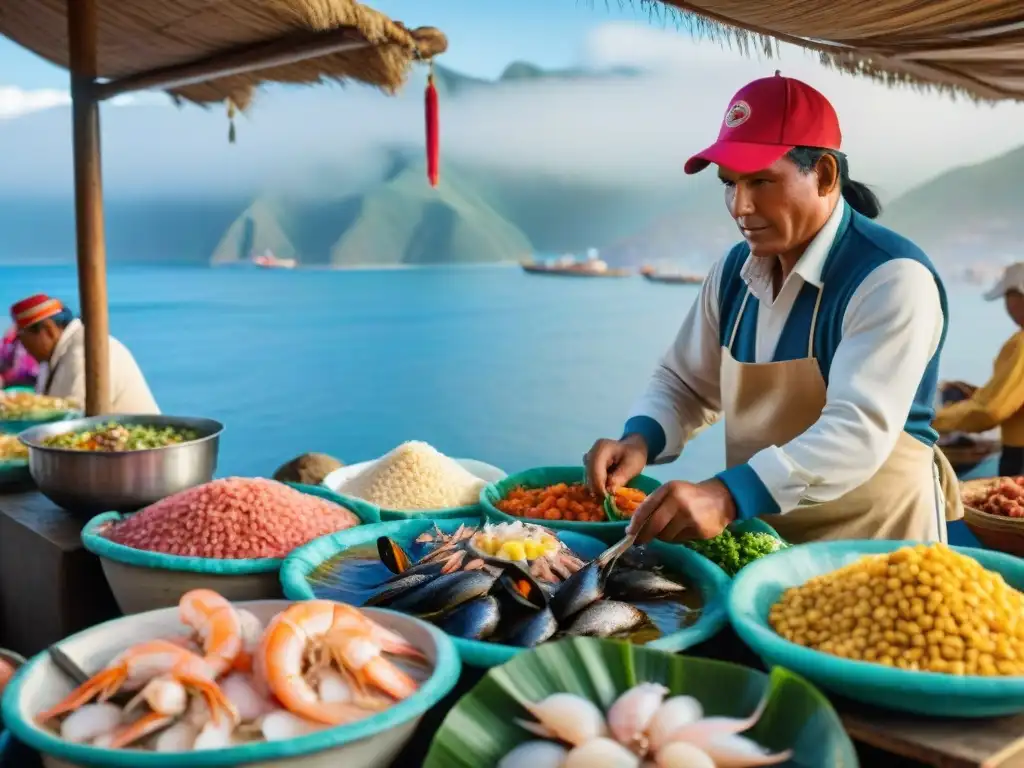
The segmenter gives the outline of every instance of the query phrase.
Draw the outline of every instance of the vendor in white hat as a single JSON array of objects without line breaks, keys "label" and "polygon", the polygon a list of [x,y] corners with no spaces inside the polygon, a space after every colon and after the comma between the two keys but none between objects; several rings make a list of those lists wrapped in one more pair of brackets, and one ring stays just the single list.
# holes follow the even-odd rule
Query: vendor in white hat
[{"label": "vendor in white hat", "polygon": [[[997,427],[1001,428],[1002,450],[999,466],[999,476],[1024,475],[1024,330],[1019,329],[1003,346],[996,358],[992,377],[984,386],[971,390],[968,398],[945,407],[937,413],[932,427],[940,433],[960,432],[975,433],[984,432]],[[991,301],[1003,299],[1007,313],[1020,328],[1024,328],[1024,262],[1009,266],[997,284],[985,295],[985,299]]]}]

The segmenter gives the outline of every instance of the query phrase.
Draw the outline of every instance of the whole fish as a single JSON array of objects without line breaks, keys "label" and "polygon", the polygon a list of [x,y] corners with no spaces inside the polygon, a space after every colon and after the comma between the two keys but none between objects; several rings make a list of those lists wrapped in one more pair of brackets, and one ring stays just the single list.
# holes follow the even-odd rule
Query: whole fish
[{"label": "whole fish", "polygon": [[501,633],[500,642],[504,644],[520,647],[533,647],[551,638],[558,629],[558,624],[549,607],[532,613],[516,621],[506,630]]},{"label": "whole fish", "polygon": [[500,611],[497,599],[491,596],[487,596],[468,601],[459,606],[435,620],[435,624],[447,634],[466,639],[484,639],[491,635],[497,627],[500,619]]},{"label": "whole fish", "polygon": [[438,576],[429,581],[406,592],[389,604],[391,609],[423,617],[429,617],[452,609],[468,601],[485,595],[495,586],[496,576],[481,569],[471,571],[459,571]]},{"label": "whole fish", "polygon": [[560,624],[565,622],[571,617],[604,596],[605,581],[621,553],[620,549],[612,548],[588,563],[574,573],[556,589],[549,602],[552,613]]},{"label": "whole fish", "polygon": [[396,580],[386,582],[380,587],[364,602],[364,606],[387,606],[396,599],[410,590],[422,585],[434,578],[433,574],[415,573],[414,574],[404,575]]},{"label": "whole fish", "polygon": [[654,571],[648,570],[638,570],[627,568],[617,565],[608,575],[605,585],[605,593],[609,598],[626,601],[638,601],[663,598],[681,593],[686,590],[685,586],[669,579]]},{"label": "whole fish", "polygon": [[578,614],[564,633],[570,636],[606,637],[630,631],[650,621],[648,616],[642,611],[631,604],[610,600],[601,600],[593,603]]}]

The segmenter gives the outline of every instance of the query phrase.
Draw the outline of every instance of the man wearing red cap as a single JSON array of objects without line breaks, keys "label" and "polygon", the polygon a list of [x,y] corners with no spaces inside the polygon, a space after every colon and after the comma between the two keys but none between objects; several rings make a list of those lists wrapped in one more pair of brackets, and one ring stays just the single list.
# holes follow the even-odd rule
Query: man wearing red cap
[{"label": "man wearing red cap", "polygon": [[695,431],[724,415],[727,469],[704,483],[666,482],[635,512],[631,526],[639,540],[711,538],[734,520],[760,516],[792,543],[826,539],[880,539],[945,540],[946,522],[963,516],[952,470],[935,448],[937,436],[931,425],[939,359],[947,327],[945,290],[931,262],[914,244],[874,222],[881,208],[866,186],[850,179],[836,111],[824,96],[805,83],[777,75],[749,83],[730,100],[717,141],[685,164],[691,175],[716,164],[727,207],[743,239],[711,270],[675,341],[659,365],[619,440],[599,440],[585,457],[591,489],[602,494],[627,483],[648,464],[672,461]]},{"label": "man wearing red cap", "polygon": [[[35,389],[38,393],[63,398],[70,398],[85,404],[85,341],[84,326],[59,300],[40,294],[18,302],[11,307],[11,315],[17,329],[18,337],[28,353],[41,364]],[[109,350],[111,381],[111,413],[156,414],[160,412],[140,369],[129,350],[112,336],[109,341]]]}]

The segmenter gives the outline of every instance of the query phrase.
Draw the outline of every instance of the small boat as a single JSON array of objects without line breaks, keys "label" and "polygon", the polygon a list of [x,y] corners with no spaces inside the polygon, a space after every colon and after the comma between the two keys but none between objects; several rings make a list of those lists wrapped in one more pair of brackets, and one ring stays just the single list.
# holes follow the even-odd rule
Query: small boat
[{"label": "small boat", "polygon": [[261,255],[256,255],[251,258],[251,262],[258,267],[265,268],[294,269],[297,265],[297,260],[292,258],[277,258],[271,251],[267,250]]},{"label": "small boat", "polygon": [[632,274],[631,270],[619,268],[612,269],[603,261],[597,258],[597,251],[591,248],[586,259],[580,260],[568,255],[549,263],[539,262],[535,260],[521,263],[523,270],[528,273],[578,277],[626,277]]},{"label": "small boat", "polygon": [[702,276],[682,273],[659,273],[650,267],[645,267],[640,270],[641,275],[646,279],[652,282],[672,284],[698,285],[703,283],[704,279]]}]

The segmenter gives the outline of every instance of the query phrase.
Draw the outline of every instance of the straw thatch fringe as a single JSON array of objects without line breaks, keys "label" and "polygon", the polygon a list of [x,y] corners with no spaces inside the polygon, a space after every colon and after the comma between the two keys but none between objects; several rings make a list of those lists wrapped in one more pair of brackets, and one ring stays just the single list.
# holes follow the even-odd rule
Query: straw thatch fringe
[{"label": "straw thatch fringe", "polygon": [[[1016,31],[1010,43],[1020,45],[1019,56],[1006,56],[1007,35],[993,35],[990,57],[963,58],[963,52],[985,53],[985,45],[978,43],[965,43],[961,36],[969,19],[956,18],[945,36],[932,29],[915,40],[905,34],[898,40],[881,45],[884,36],[876,34],[859,40],[832,41],[825,39],[812,39],[786,30],[787,22],[779,20],[777,28],[767,29],[750,20],[762,18],[773,9],[792,11],[795,0],[749,0],[749,16],[744,1],[692,3],[681,0],[619,0],[620,5],[640,6],[651,18],[686,29],[694,38],[709,40],[735,49],[744,56],[759,54],[769,59],[778,57],[780,41],[813,51],[824,66],[838,71],[872,79],[889,87],[907,87],[919,92],[939,92],[952,98],[965,97],[972,102],[988,102],[1024,98],[1024,32]],[[861,5],[844,0],[803,0],[801,5],[809,11],[832,13],[849,28],[861,11]],[[924,61],[914,59],[916,52],[946,50],[950,51],[948,62],[929,57]],[[977,2],[988,26],[999,27],[991,3]],[[714,12],[709,6],[728,6],[731,15],[727,17]],[[901,21],[894,15],[892,35],[902,32]],[[789,13],[784,20],[800,18]],[[898,0],[895,5],[908,5]],[[592,7],[595,0],[586,0]]]},{"label": "straw thatch fringe", "polygon": [[[354,0],[114,0],[99,0],[99,77],[111,79],[195,61],[232,49],[284,38],[301,32],[351,28],[354,41],[365,41],[367,45],[322,57],[247,74],[235,75],[170,91],[175,100],[204,104],[221,103],[228,99],[243,111],[251,102],[254,88],[266,81],[301,84],[354,79],[393,94],[404,82],[414,61],[442,53],[448,45],[443,33],[431,28],[413,30]],[[0,0],[0,33],[57,65],[68,67],[66,0]]]}]

